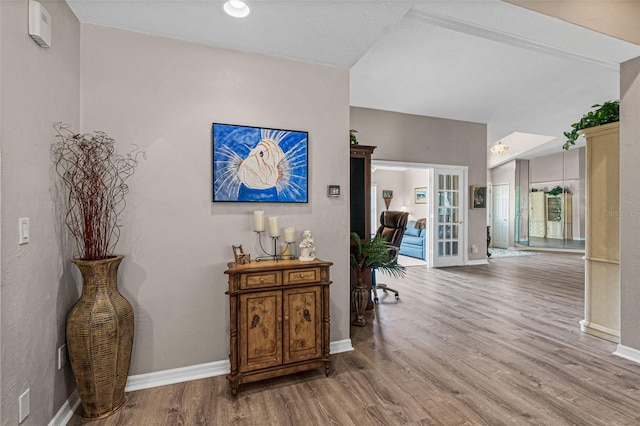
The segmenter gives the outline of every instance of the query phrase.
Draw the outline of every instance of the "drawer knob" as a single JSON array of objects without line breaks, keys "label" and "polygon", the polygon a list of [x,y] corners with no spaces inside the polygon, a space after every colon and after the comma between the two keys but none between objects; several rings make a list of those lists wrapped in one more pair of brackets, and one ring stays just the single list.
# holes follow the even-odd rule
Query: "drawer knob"
[{"label": "drawer knob", "polygon": [[264,276],[263,278],[262,276],[259,280],[259,282],[263,283],[264,282],[265,282]]},{"label": "drawer knob", "polygon": [[300,278],[304,278],[305,277],[304,273],[300,273]]},{"label": "drawer knob", "polygon": [[282,318],[280,317],[278,317],[277,320],[279,323],[282,322]]},{"label": "drawer knob", "polygon": [[289,317],[287,316],[285,316],[285,321],[289,321]]}]

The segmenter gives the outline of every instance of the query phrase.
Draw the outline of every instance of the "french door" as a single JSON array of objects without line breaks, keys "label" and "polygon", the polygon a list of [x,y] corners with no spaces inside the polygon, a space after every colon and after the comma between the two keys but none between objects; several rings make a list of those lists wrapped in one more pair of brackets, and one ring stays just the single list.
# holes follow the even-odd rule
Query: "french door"
[{"label": "french door", "polygon": [[467,231],[466,226],[467,190],[466,179],[467,169],[443,169],[433,168],[431,179],[432,196],[431,229],[431,236],[430,265],[437,267],[457,266],[465,264],[466,252],[466,239]]}]

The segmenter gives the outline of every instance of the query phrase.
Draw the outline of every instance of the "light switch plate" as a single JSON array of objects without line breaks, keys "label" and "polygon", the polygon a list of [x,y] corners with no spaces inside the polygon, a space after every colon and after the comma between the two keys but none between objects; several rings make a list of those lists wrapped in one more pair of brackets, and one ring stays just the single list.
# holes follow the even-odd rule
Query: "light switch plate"
[{"label": "light switch plate", "polygon": [[19,221],[19,243],[20,245],[29,243],[30,241],[30,223],[29,218],[20,218]]},{"label": "light switch plate", "polygon": [[19,396],[19,401],[18,407],[19,413],[19,423],[22,423],[30,413],[30,389],[27,389],[24,393]]}]

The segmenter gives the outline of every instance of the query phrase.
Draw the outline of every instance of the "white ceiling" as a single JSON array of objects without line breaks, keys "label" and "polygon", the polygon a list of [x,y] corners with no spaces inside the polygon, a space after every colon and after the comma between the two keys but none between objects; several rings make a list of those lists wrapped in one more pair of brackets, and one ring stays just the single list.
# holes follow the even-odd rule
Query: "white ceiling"
[{"label": "white ceiling", "polygon": [[248,18],[240,19],[227,16],[222,9],[223,1],[207,0],[66,0],[81,22],[186,40],[223,47],[348,68],[351,76],[351,105],[488,124],[488,146],[501,139],[512,148],[500,158],[488,152],[488,164],[492,167],[514,157],[529,158],[561,151],[563,132],[594,104],[619,98],[619,63],[640,56],[640,46],[598,33],[497,0],[413,1],[246,0],[252,10]]}]

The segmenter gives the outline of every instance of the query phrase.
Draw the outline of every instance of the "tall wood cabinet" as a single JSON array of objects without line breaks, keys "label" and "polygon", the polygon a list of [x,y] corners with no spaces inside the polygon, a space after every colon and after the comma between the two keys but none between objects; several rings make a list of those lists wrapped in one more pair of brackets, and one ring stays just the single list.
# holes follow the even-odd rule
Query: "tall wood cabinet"
[{"label": "tall wood cabinet", "polygon": [[228,291],[230,306],[230,373],[226,376],[229,381],[232,395],[236,395],[238,385],[255,381],[322,367],[328,376],[330,365],[330,267],[333,263],[319,260],[304,262],[297,260],[251,262],[243,265],[234,263],[228,264]]},{"label": "tall wood cabinet", "polygon": [[550,195],[543,192],[529,192],[529,236],[534,237],[542,237],[558,239],[573,239],[572,229],[573,227],[572,220],[572,194],[567,193],[556,195]]},{"label": "tall wood cabinet", "polygon": [[620,230],[620,146],[620,137],[619,122],[582,130],[581,132],[586,138],[586,204],[585,275],[585,318],[580,323],[583,332],[614,342],[619,344],[621,332]]},{"label": "tall wood cabinet", "polygon": [[572,230],[572,194],[564,193],[565,194],[551,195],[546,195],[546,213],[547,217],[546,234],[546,238],[565,239],[573,239]]},{"label": "tall wood cabinet", "polygon": [[350,232],[356,232],[363,239],[369,239],[371,231],[371,188],[371,156],[376,147],[363,145],[350,145],[350,152]]},{"label": "tall wood cabinet", "polygon": [[530,210],[529,217],[529,236],[534,237],[545,237],[546,231],[546,209],[545,204],[546,198],[544,192],[529,192],[529,206]]},{"label": "tall wood cabinet", "polygon": [[[350,233],[355,232],[364,240],[369,240],[371,232],[371,156],[376,147],[364,145],[350,145]],[[366,270],[364,277],[364,283],[367,288],[371,288],[372,284],[372,275],[371,270]],[[350,283],[352,288],[357,286],[357,277],[355,271],[351,268],[350,275]],[[373,303],[370,298],[367,303],[367,309],[373,309]]]}]

